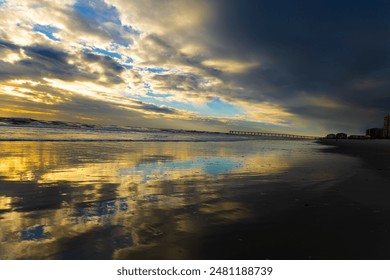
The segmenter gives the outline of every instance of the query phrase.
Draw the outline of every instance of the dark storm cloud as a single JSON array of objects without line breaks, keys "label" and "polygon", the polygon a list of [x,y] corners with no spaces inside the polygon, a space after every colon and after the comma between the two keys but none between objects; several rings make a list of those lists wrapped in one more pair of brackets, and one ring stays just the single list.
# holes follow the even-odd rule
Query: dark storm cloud
[{"label": "dark storm cloud", "polygon": [[221,75],[221,71],[206,66],[202,64],[202,60],[205,58],[201,55],[187,55],[179,51],[166,40],[162,37],[155,34],[153,34],[145,37],[144,41],[142,45],[142,50],[145,51],[149,63],[154,63],[157,65],[168,63],[179,65],[185,65],[198,68],[200,70],[204,73],[211,76],[218,77]]},{"label": "dark storm cloud", "polygon": [[179,114],[177,115],[181,114],[176,110],[172,108],[164,107],[157,106],[152,104],[148,104],[142,103],[141,102],[139,103],[143,106],[141,108],[146,111],[149,112],[161,113],[166,114]]},{"label": "dark storm cloud", "polygon": [[65,80],[74,79],[78,76],[85,76],[85,74],[81,74],[76,66],[72,65],[67,62],[69,55],[63,51],[48,47],[38,45],[26,47],[17,46],[6,42],[2,42],[1,46],[5,46],[14,53],[20,54],[22,50],[27,57],[14,63],[0,61],[0,79],[20,78],[25,77],[30,78],[53,77],[60,78]]},{"label": "dark storm cloud", "polygon": [[202,87],[202,82],[203,84],[204,80],[201,76],[199,76],[192,74],[186,74],[188,75],[180,74],[170,74],[166,75],[154,75],[153,78],[156,81],[161,81],[163,85],[162,87],[158,87],[158,89],[168,91],[174,89],[174,90],[185,91],[200,91]]},{"label": "dark storm cloud", "polygon": [[[106,78],[107,83],[121,83],[124,81],[118,76],[124,69],[120,64],[110,57],[97,55],[89,53],[85,53],[81,55],[81,60],[75,56],[69,54],[62,50],[40,45],[24,47],[20,46],[4,41],[0,41],[0,51],[6,50],[16,54],[21,54],[22,50],[25,58],[14,63],[3,61],[0,60],[0,80],[23,78],[36,79],[45,78],[56,78],[64,80],[98,80],[101,74],[93,71],[87,71],[81,70],[91,63],[98,63],[104,70],[103,76]],[[75,60],[78,64],[70,64],[68,60]]]},{"label": "dark storm cloud", "polygon": [[84,55],[83,56],[85,61],[90,62],[97,62],[103,66],[111,71],[118,73],[118,74],[124,70],[123,66],[110,57],[107,56],[97,55],[90,53],[84,53]]},{"label": "dark storm cloud", "polygon": [[[390,90],[388,79],[390,75],[390,2],[386,1],[279,1],[231,1],[214,1],[218,11],[214,24],[211,29],[220,42],[225,42],[219,47],[218,52],[260,61],[261,67],[236,81],[250,89],[237,97],[261,101],[267,100],[276,102],[286,107],[289,111],[304,117],[313,117],[326,118],[315,109],[304,110],[302,106],[311,104],[294,104],[293,100],[305,95],[334,98],[347,106],[366,107],[380,111],[390,110],[390,98],[387,97]],[[335,110],[339,117],[343,115],[343,110]],[[333,111],[328,107],[328,112]]]},{"label": "dark storm cloud", "polygon": [[73,118],[73,121],[77,120],[77,116],[86,113],[92,118],[101,119],[105,124],[114,123],[119,119],[121,120],[136,119],[140,124],[145,115],[148,116],[152,113],[167,115],[175,115],[180,116],[181,112],[172,108],[146,103],[139,101],[133,101],[127,104],[123,104],[120,99],[111,101],[105,100],[101,100],[85,96],[74,94],[70,95],[67,91],[52,87],[47,84],[31,85],[27,83],[23,84],[23,89],[29,89],[33,92],[23,92],[23,98],[11,95],[2,95],[2,106],[5,108],[13,108],[17,112],[22,109],[21,114],[27,107],[29,113],[34,112],[39,115],[54,115],[58,117],[66,119]]},{"label": "dark storm cloud", "polygon": [[108,56],[96,55],[92,53],[84,53],[83,56],[83,60],[88,63],[89,62],[97,63],[101,65],[104,70],[104,74],[106,78],[108,78],[109,82],[112,83],[120,83],[124,81],[117,75],[124,71],[124,67],[112,58]]},{"label": "dark storm cloud", "polygon": [[19,49],[18,46],[15,45],[11,43],[0,39],[0,50],[6,49],[15,50]]},{"label": "dark storm cloud", "polygon": [[[24,48],[26,55],[30,57],[32,61],[33,60],[37,60],[47,62],[47,64],[56,65],[62,65],[67,64],[67,62],[68,54],[62,51],[42,46],[33,46],[31,47],[26,47]],[[24,62],[26,61],[21,61]]]}]

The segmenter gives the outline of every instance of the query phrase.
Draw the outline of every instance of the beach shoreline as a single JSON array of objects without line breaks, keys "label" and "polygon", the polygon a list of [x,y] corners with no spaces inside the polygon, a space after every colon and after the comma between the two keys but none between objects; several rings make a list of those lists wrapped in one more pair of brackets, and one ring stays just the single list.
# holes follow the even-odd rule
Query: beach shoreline
[{"label": "beach shoreline", "polygon": [[[328,145],[329,149],[320,150],[325,153],[334,153],[355,158],[358,160],[356,165],[346,166],[353,171],[351,175],[332,181],[328,184],[323,183],[302,187],[298,182],[294,182],[294,188],[286,188],[279,186],[283,191],[274,191],[269,193],[267,202],[272,208],[259,205],[255,211],[261,221],[256,224],[243,224],[240,229],[231,227],[224,230],[224,243],[233,244],[225,250],[224,254],[238,258],[244,255],[252,259],[286,259],[355,260],[377,260],[390,259],[390,208],[389,199],[390,195],[389,180],[389,161],[384,157],[378,157],[390,152],[390,141],[383,140],[357,141],[353,140],[337,141],[322,140],[316,143]],[[221,252],[213,253],[221,249],[216,246],[209,245],[207,252],[210,258],[216,258],[221,257]],[[216,239],[211,239],[208,244],[212,244]],[[262,216],[264,212],[268,213]]]},{"label": "beach shoreline", "polygon": [[[339,178],[326,183],[313,184],[306,186],[297,181],[274,184],[268,186],[261,184],[256,185],[263,190],[264,199],[254,196],[241,199],[255,206],[252,214],[256,217],[247,222],[243,221],[238,224],[221,225],[211,230],[203,236],[201,241],[197,240],[192,241],[199,250],[194,258],[209,259],[268,259],[285,260],[296,259],[345,260],[367,260],[390,259],[390,206],[388,202],[390,191],[387,187],[389,178],[386,172],[387,168],[376,168],[385,164],[386,160],[376,162],[375,157],[385,147],[390,147],[390,142],[380,142],[378,146],[375,141],[368,142],[354,141],[326,141],[320,144],[328,145],[330,149],[320,149],[325,153],[337,153],[359,159],[357,164],[346,166],[354,172],[343,178]],[[151,254],[160,259],[159,253],[164,247],[141,253],[129,252],[117,257],[122,258],[148,258]],[[251,184],[237,180],[236,184]]]},{"label": "beach shoreline", "polygon": [[322,139],[317,141],[317,143],[329,146],[333,148],[325,150],[329,152],[334,152],[351,156],[359,158],[364,162],[365,167],[371,169],[382,170],[383,175],[386,176],[390,175],[387,171],[390,169],[390,140],[386,139],[362,140],[338,139],[340,140],[330,139]]},{"label": "beach shoreline", "polygon": [[390,211],[390,206],[388,202],[388,197],[390,197],[390,188],[388,187],[390,179],[390,141],[386,140],[341,140],[337,141],[333,140],[322,140],[319,143],[331,146],[332,148],[324,150],[324,152],[337,153],[354,157],[359,159],[360,166],[357,168],[354,176],[343,182],[344,186],[341,190],[344,195],[365,205],[376,207]]},{"label": "beach shoreline", "polygon": [[306,142],[248,141],[244,147],[239,142],[219,143],[125,143],[118,145],[111,143],[89,143],[25,142],[2,143],[2,172],[0,176],[0,224],[3,230],[0,234],[0,258],[7,259],[258,259],[390,259],[390,221],[388,161],[377,157],[387,151],[389,142],[379,141],[340,141]]}]

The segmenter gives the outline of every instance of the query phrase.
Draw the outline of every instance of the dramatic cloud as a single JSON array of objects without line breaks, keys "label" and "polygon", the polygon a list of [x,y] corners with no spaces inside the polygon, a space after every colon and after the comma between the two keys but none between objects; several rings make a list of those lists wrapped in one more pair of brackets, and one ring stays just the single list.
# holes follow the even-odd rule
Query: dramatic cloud
[{"label": "dramatic cloud", "polygon": [[262,65],[244,77],[240,77],[234,81],[247,89],[245,98],[261,101],[266,100],[278,104],[302,120],[306,119],[310,125],[336,129],[338,128],[360,130],[369,125],[381,125],[382,117],[389,110],[390,100],[387,96],[388,89],[389,61],[388,35],[390,31],[390,22],[387,15],[390,5],[384,1],[322,1],[247,1],[244,5],[235,1],[226,1],[219,4],[219,12],[213,26],[213,34],[218,37],[218,41],[226,43],[232,53],[241,53],[258,58]]},{"label": "dramatic cloud", "polygon": [[244,129],[282,131],[310,134],[324,134],[330,131],[344,130],[349,133],[361,133],[370,126],[381,126],[382,117],[390,110],[389,90],[390,60],[388,38],[390,30],[389,5],[386,1],[264,1],[260,0],[236,1],[175,0],[157,1],[81,0],[73,1],[0,0],[0,82],[1,116],[31,116],[46,119],[84,120],[96,123],[108,123],[157,127],[198,128],[212,130]]}]

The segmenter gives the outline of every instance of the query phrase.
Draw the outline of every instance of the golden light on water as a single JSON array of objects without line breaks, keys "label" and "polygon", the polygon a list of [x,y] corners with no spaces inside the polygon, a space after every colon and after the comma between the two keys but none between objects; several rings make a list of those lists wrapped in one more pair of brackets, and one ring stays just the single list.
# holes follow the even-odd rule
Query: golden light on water
[{"label": "golden light on water", "polygon": [[[183,247],[191,245],[178,243],[172,244],[174,249],[167,250],[162,244],[178,235],[202,235],[206,225],[231,223],[252,218],[251,205],[240,201],[242,178],[252,179],[254,188],[262,182],[277,182],[279,176],[287,176],[289,169],[307,165],[308,160],[315,160],[308,155],[270,148],[264,149],[255,142],[225,143],[158,143],[122,143],[66,142],[0,142],[0,227],[0,259],[36,258],[67,258],[64,250],[69,246],[81,254],[81,250],[87,251],[91,248],[73,248],[72,242],[87,242],[89,238],[97,239],[106,250],[107,258],[122,258],[136,256],[146,250],[160,257],[168,253],[179,258],[191,257]],[[306,175],[306,180],[319,180],[323,175],[314,172]],[[105,230],[110,231],[110,240],[103,238]]]},{"label": "golden light on water", "polygon": [[[60,181],[75,182],[79,184],[102,180],[107,183],[122,183],[130,182],[138,184],[162,180],[174,180],[196,175],[208,175],[205,166],[220,166],[223,160],[228,165],[220,171],[228,169],[229,173],[253,172],[258,171],[262,174],[267,175],[280,172],[289,167],[289,162],[281,158],[280,152],[264,153],[260,156],[246,154],[245,156],[233,155],[234,151],[221,147],[212,151],[200,151],[196,154],[191,152],[187,144],[176,144],[174,148],[166,149],[159,146],[169,146],[169,144],[159,144],[133,145],[129,145],[130,149],[110,155],[109,159],[102,158],[92,161],[103,152],[96,150],[87,155],[78,155],[84,148],[73,149],[74,155],[65,156],[73,144],[60,143],[30,142],[23,143],[17,142],[4,142],[0,144],[3,151],[7,151],[2,157],[0,165],[0,173],[6,180],[17,181],[36,181],[41,184],[54,183]],[[82,144],[86,147],[92,145]]]},{"label": "golden light on water", "polygon": [[12,199],[9,197],[4,196],[0,196],[0,210],[4,210],[11,209],[11,206],[10,206]]}]

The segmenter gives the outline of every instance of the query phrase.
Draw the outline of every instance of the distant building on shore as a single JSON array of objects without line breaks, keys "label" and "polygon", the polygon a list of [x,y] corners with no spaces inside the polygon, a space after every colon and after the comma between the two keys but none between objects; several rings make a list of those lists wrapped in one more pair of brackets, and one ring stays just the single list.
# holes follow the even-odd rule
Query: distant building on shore
[{"label": "distant building on shore", "polygon": [[330,139],[347,139],[347,134],[345,133],[336,133],[338,134],[330,133],[332,134],[328,134],[325,138]]},{"label": "distant building on shore", "polygon": [[366,135],[352,135],[348,136],[348,139],[370,139],[370,137]]},{"label": "distant building on shore", "polygon": [[388,115],[384,117],[384,121],[383,136],[385,138],[390,138],[390,114],[388,114]]},{"label": "distant building on shore", "polygon": [[390,114],[387,114],[384,118],[384,123],[383,128],[371,128],[366,130],[366,137],[373,139],[390,138]]},{"label": "distant building on shore", "polygon": [[370,128],[372,129],[367,129],[366,132],[366,136],[370,136],[371,139],[380,139],[384,137],[384,129],[380,128]]},{"label": "distant building on shore", "polygon": [[325,137],[328,139],[336,139],[336,135],[332,133],[330,134],[329,134]]},{"label": "distant building on shore", "polygon": [[345,133],[337,133],[336,135],[336,139],[347,139],[347,134]]}]

